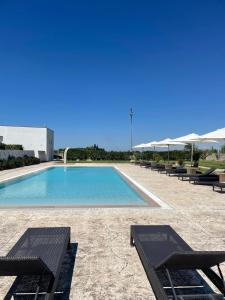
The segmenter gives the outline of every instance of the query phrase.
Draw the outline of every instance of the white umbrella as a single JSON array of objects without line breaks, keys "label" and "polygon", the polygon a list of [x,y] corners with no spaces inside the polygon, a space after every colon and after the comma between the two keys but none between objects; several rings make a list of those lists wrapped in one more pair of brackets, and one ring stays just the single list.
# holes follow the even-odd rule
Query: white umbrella
[{"label": "white umbrella", "polygon": [[[145,143],[134,146],[133,149],[138,149],[138,150],[140,149],[142,153],[143,149],[145,149],[154,147],[154,152],[155,150],[155,146],[154,144],[158,142],[154,141],[152,142],[150,142],[145,144]],[[165,147],[163,146],[157,146],[160,147]]]},{"label": "white umbrella", "polygon": [[190,143],[191,145],[191,164],[192,166],[193,158],[194,147],[195,141],[194,143],[193,139],[196,140],[200,137],[198,136],[200,135],[193,133],[174,139],[174,141],[183,142]]},{"label": "white umbrella", "polygon": [[134,149],[141,149],[145,148],[145,145],[147,145],[143,143],[138,145],[137,145],[132,148]]},{"label": "white umbrella", "polygon": [[199,138],[200,136],[200,135],[193,133],[177,138],[173,139],[173,141],[183,142],[187,142],[195,140]]},{"label": "white umbrella", "polygon": [[134,149],[142,151],[141,152],[141,158],[143,158],[143,152],[142,154],[144,148],[145,149],[146,148],[146,144],[142,143],[142,144],[137,145],[132,148]]},{"label": "white umbrella", "polygon": [[203,135],[199,136],[199,139],[204,141],[213,140],[225,140],[225,128],[221,128]]},{"label": "white umbrella", "polygon": [[[200,138],[201,136],[195,133],[193,133],[174,139],[173,140],[173,141],[182,142],[186,143],[191,144],[192,148],[191,146],[191,166],[193,161],[194,144],[196,143],[200,143],[203,141]],[[208,140],[208,142],[215,142],[217,141],[212,140]]]},{"label": "white umbrella", "polygon": [[[200,136],[199,139],[202,143],[212,142],[212,140],[219,142],[225,141],[225,128],[221,128],[203,135]],[[219,154],[219,150],[218,148],[218,152]]]},{"label": "white umbrella", "polygon": [[153,143],[155,144],[152,143],[152,146],[161,147],[168,147],[168,162],[169,160],[169,149],[170,151],[169,147],[171,146],[180,145],[185,145],[185,143],[177,141],[175,141],[169,138],[162,140],[158,142]]},{"label": "white umbrella", "polygon": [[[154,148],[154,152],[155,150],[155,145],[157,142],[158,141],[153,141],[145,144],[146,148]],[[159,147],[160,147],[160,146],[159,145]],[[162,147],[162,146],[161,145],[161,147]]]}]

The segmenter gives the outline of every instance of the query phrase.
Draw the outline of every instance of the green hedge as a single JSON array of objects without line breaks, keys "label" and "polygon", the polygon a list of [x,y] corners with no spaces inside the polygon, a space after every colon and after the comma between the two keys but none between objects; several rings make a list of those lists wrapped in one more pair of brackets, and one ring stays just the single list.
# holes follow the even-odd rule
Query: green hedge
[{"label": "green hedge", "polygon": [[[92,146],[84,148],[69,148],[67,155],[67,159],[71,161],[82,160],[86,160],[90,159],[94,161],[105,161],[103,160],[112,161],[127,161],[131,159],[137,159],[135,160],[142,159],[147,161],[154,160],[155,155],[157,155],[158,160],[167,161],[168,153],[167,149],[164,151],[144,151],[143,153],[139,151],[107,151],[103,148],[99,148],[96,144]],[[184,150],[170,150],[170,161],[189,161],[191,154],[191,147],[185,147]],[[195,148],[193,157],[194,161],[199,161],[199,158],[204,159],[206,156],[215,151],[215,149],[210,149],[202,150]],[[64,152],[65,149],[59,149],[59,152]]]},{"label": "green hedge", "polygon": [[129,152],[123,151],[107,151],[104,149],[96,147],[89,147],[85,148],[72,148],[68,150],[67,157],[68,160],[85,160],[89,159],[98,161],[99,160],[130,160],[131,158],[132,153],[128,151]]},{"label": "green hedge", "polygon": [[[168,156],[168,151],[146,151],[142,153],[139,151],[129,152],[131,151],[107,151],[103,148],[99,148],[96,144],[92,147],[82,148],[73,148],[69,149],[67,155],[67,159],[71,161],[82,160],[86,160],[90,159],[94,161],[105,161],[103,160],[112,161],[127,161],[133,159],[154,160],[156,153],[160,160],[166,161]],[[170,160],[176,160],[174,161],[183,160],[190,160],[191,155],[189,150],[171,150],[170,153]],[[205,151],[196,149],[194,155],[194,160],[198,161],[200,157],[204,159]],[[63,149],[58,150],[63,152]]]},{"label": "green hedge", "polygon": [[1,160],[0,161],[0,170],[12,169],[15,168],[32,165],[35,164],[39,164],[40,162],[39,158],[34,157],[30,157],[26,155],[23,157],[19,157],[9,156],[9,157],[6,161],[5,159]]},{"label": "green hedge", "polygon": [[23,146],[19,144],[8,144],[0,143],[0,150],[23,150]]}]

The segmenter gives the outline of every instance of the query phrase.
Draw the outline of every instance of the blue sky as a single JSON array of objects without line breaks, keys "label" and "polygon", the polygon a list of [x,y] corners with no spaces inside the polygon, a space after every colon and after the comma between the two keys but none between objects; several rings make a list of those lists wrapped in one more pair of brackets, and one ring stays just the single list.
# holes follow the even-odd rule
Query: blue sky
[{"label": "blue sky", "polygon": [[131,106],[134,111],[134,143],[148,142],[168,137],[176,137],[193,132],[204,133],[225,126],[225,0],[163,0],[134,1],[130,0],[96,1],[66,1],[27,0],[13,1],[0,0],[0,124],[8,124],[41,126],[46,125],[55,130],[55,148],[66,146],[86,146],[96,143],[103,147],[116,150],[129,148],[129,124],[128,113]]}]

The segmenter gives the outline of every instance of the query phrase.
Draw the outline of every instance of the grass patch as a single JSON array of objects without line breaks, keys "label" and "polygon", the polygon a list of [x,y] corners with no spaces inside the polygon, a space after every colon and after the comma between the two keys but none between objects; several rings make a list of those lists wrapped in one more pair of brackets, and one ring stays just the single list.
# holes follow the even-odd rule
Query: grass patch
[{"label": "grass patch", "polygon": [[[67,163],[130,163],[130,161],[118,160],[100,160],[92,161],[82,160],[78,161],[74,160],[67,160]],[[58,163],[63,163],[63,161],[59,161]]]},{"label": "grass patch", "polygon": [[216,168],[225,169],[225,162],[223,161],[212,161],[200,160],[199,164],[201,167]]}]

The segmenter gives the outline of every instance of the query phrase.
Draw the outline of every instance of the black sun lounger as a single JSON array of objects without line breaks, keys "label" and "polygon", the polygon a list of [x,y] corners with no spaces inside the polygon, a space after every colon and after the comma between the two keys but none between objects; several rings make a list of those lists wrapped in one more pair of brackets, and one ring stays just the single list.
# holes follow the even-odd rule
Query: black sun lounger
[{"label": "black sun lounger", "polygon": [[190,181],[191,177],[192,179],[197,178],[200,177],[198,176],[202,177],[211,175],[216,169],[217,168],[211,168],[207,170],[203,173],[191,174],[179,174],[178,179],[182,180],[186,180]]},{"label": "black sun lounger", "polygon": [[215,188],[219,188],[221,193],[223,192],[223,189],[225,189],[225,183],[223,182],[216,182],[214,183],[213,184],[213,191],[214,191],[218,190]]},{"label": "black sun lounger", "polygon": [[165,170],[166,175],[171,176],[171,175],[174,176],[180,176],[178,175],[187,173],[187,169],[182,167],[176,167],[178,168],[173,168]]},{"label": "black sun lounger", "polygon": [[190,178],[189,182],[193,182],[194,184],[209,185],[213,185],[215,183],[219,182],[219,175],[213,174],[211,174],[206,176],[190,177]]},{"label": "black sun lounger", "polygon": [[[168,225],[151,226],[141,225],[131,225],[131,245],[135,246],[140,258],[154,293],[157,300],[169,300],[194,299],[198,300],[217,299],[224,299],[225,291],[225,285],[220,267],[220,263],[225,261],[225,251],[195,251]],[[201,270],[221,293],[221,294],[216,293],[206,282],[197,270]],[[219,275],[210,268],[217,266]]]},{"label": "black sun lounger", "polygon": [[160,163],[155,163],[157,164],[152,164],[151,166],[151,170],[156,171],[161,171],[165,170],[165,165]]},{"label": "black sun lounger", "polygon": [[[39,280],[35,291],[31,293],[35,297],[32,299],[39,299],[38,295],[43,286],[47,286],[44,299],[49,300],[54,298],[54,292],[56,288],[60,272],[63,259],[70,244],[70,227],[47,227],[45,228],[28,228],[22,236],[5,257],[0,257],[0,276],[17,276],[16,280],[20,283],[29,279],[34,275],[38,275]],[[23,295],[22,291],[19,295]]]}]

